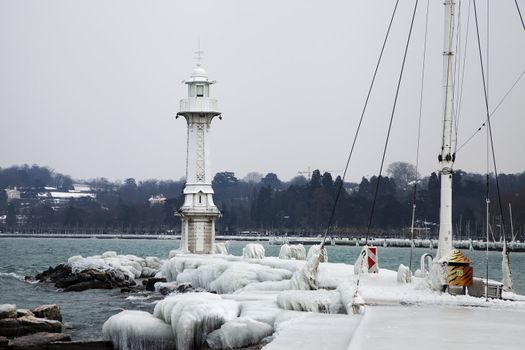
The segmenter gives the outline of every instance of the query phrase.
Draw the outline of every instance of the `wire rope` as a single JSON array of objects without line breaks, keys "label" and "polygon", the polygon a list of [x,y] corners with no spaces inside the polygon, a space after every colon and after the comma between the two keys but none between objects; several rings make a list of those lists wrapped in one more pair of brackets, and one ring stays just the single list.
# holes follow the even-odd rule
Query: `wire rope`
[{"label": "wire rope", "polygon": [[412,265],[414,242],[414,228],[416,205],[419,162],[420,143],[421,135],[421,125],[423,105],[424,82],[425,74],[426,57],[427,43],[428,25],[429,5],[429,0],[427,0],[426,6],[425,25],[424,39],[423,54],[421,76],[420,95],[419,108],[418,125],[417,140],[415,170],[415,175],[413,191],[412,208],[411,231],[411,247],[409,261],[409,270],[412,271]]},{"label": "wire rope", "polygon": [[325,244],[328,233],[332,225],[336,210],[337,206],[342,190],[348,169],[350,161],[354,152],[355,146],[362,124],[371,94],[376,78],[377,74],[390,33],[393,21],[399,4],[399,0],[397,0],[394,7],[380,52],[375,68],[374,72],[369,88],[361,114],[357,129],[356,130],[352,144],[342,177],[342,180],[337,190],[336,196],[331,212],[325,233],[322,240],[321,244],[321,248],[323,248]]},{"label": "wire rope", "polygon": [[404,70],[409,46],[413,28],[414,21],[416,13],[419,0],[416,0],[415,3],[411,21],[410,27],[406,44],[404,52],[403,59],[400,72],[398,79],[396,91],[391,113],[389,124],[384,147],[382,157],[381,163],[377,180],[372,205],[370,212],[366,235],[365,244],[366,246],[368,243],[369,235],[371,226],[373,221],[373,217],[376,204],[379,187],[381,180],[382,172],[389,141],[391,130],[397,104],[400,88]]}]

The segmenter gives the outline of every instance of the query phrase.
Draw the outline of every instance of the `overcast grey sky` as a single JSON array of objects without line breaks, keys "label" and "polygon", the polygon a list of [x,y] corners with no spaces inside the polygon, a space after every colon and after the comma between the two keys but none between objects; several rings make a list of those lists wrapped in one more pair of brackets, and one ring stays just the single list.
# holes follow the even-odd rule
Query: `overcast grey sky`
[{"label": "overcast grey sky", "polygon": [[[326,170],[343,169],[374,67],[395,0],[344,1],[251,1],[14,1],[0,0],[0,168],[23,163],[46,165],[77,178],[107,177],[111,179],[136,178],[180,179],[185,173],[186,126],[184,119],[175,120],[179,102],[187,93],[182,80],[188,78],[195,63],[194,56],[199,38],[205,54],[203,65],[216,82],[211,93],[218,100],[224,118],[212,123],[212,162],[214,171],[234,171],[239,178],[251,171],[273,172],[288,180],[309,166]],[[350,167],[349,180],[377,174],[414,1],[402,0],[400,5],[354,157]],[[496,104],[525,68],[525,35],[512,0],[490,1],[489,90],[491,107]],[[441,136],[443,0],[430,0],[427,64],[424,99],[420,173],[426,174],[436,169]],[[426,2],[422,0],[418,11],[386,161],[415,161],[415,154]],[[525,99],[525,81],[521,81],[494,116],[493,127],[499,172],[519,172],[525,170],[523,147]],[[462,143],[483,121],[485,116],[480,73],[472,14],[458,143]],[[474,172],[485,172],[485,136],[479,135],[458,154],[455,167]],[[486,47],[486,1],[478,1],[483,46]],[[467,0],[463,0],[462,25],[466,27]],[[519,0],[523,12],[525,2]]]}]

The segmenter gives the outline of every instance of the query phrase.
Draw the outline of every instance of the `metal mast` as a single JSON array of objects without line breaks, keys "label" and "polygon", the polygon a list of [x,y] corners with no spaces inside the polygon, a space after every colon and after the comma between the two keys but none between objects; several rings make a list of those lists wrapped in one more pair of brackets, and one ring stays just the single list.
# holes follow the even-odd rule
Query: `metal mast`
[{"label": "metal mast", "polygon": [[452,183],[453,165],[455,158],[453,132],[453,118],[454,86],[453,82],[454,72],[454,26],[455,4],[454,0],[445,0],[444,5],[444,38],[443,61],[443,91],[444,99],[443,122],[443,131],[441,151],[438,157],[440,168],[441,189],[440,212],[440,224],[438,249],[436,258],[439,259],[447,255],[452,249]]}]

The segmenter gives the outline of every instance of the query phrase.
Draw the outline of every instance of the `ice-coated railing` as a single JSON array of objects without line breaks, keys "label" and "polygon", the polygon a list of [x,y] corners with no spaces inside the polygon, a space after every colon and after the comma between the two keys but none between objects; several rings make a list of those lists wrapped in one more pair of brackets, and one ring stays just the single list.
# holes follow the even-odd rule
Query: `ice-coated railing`
[{"label": "ice-coated railing", "polygon": [[218,112],[218,103],[216,99],[209,98],[205,97],[197,97],[195,98],[188,98],[180,100],[180,112]]}]

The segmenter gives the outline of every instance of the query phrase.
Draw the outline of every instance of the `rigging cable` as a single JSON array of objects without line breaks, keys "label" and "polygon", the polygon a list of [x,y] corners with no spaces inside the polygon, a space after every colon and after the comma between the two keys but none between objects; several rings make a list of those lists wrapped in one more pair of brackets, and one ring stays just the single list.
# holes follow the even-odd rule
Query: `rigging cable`
[{"label": "rigging cable", "polygon": [[[524,69],[519,76],[505,94],[490,114],[489,117],[492,117],[503,103],[507,97],[510,93],[520,81],[525,74],[525,69]],[[488,120],[487,118],[480,127],[457,149],[457,153],[459,151],[467,144],[485,127]]]},{"label": "rigging cable", "polygon": [[399,4],[399,0],[397,0],[394,7],[388,27],[376,65],[374,72],[365,101],[361,114],[360,118],[352,144],[343,174],[341,183],[339,185],[336,196],[329,219],[328,223],[321,245],[321,249],[324,247],[327,236],[332,224],[336,209],[338,201],[340,197],[349,165],[351,159],[364,117],[375,81],[377,74],[382,58],[387,41],[389,36],[393,21]]},{"label": "rigging cable", "polygon": [[[461,78],[458,77],[459,82],[458,83],[457,101],[456,112],[457,117],[456,118],[456,138],[455,149],[454,153],[457,153],[458,149],[457,145],[457,141],[458,137],[457,136],[459,125],[459,119],[461,115],[461,111],[463,95],[464,80],[466,63],[468,43],[470,29],[471,7],[472,2],[473,1],[469,0],[468,4],[467,17],[466,29],[463,59],[462,67],[460,67],[461,74]],[[461,59],[459,53],[458,55],[458,59]]]},{"label": "rigging cable", "polygon": [[525,30],[525,24],[519,7],[517,0],[515,0],[515,4],[520,18],[521,22],[522,25],[524,30]]},{"label": "rigging cable", "polygon": [[[503,102],[525,74],[525,68],[522,72],[500,101],[495,108],[490,114],[488,117],[489,119],[494,114],[501,105]],[[458,151],[460,150],[476,136],[486,124],[488,122],[488,118],[458,149]],[[515,0],[515,3],[521,23],[524,30],[525,30],[525,23],[519,6],[517,0]]]},{"label": "rigging cable", "polygon": [[[456,109],[457,101],[457,97],[459,86],[458,84],[460,75],[460,71],[461,43],[461,23],[462,5],[461,0],[459,0],[458,3],[457,27],[456,34],[455,52],[458,53],[454,55],[454,76],[452,82],[454,98],[453,99],[452,110],[452,114],[454,133],[454,154],[457,147],[457,138],[459,122],[459,116]],[[451,134],[452,136],[452,129]]]},{"label": "rigging cable", "polygon": [[[370,212],[366,235],[365,245],[369,244],[368,243],[369,235],[376,203],[383,168],[386,154],[393,121],[398,98],[399,92],[404,70],[406,59],[410,41],[415,17],[419,0],[416,0],[415,3],[411,21],[410,27],[406,44],[402,63],[397,85],[394,101],[390,118],[389,125],[385,142],[381,163],[379,173],[376,184],[372,206]],[[359,284],[359,277],[358,282]]]},{"label": "rigging cable", "polygon": [[427,47],[428,20],[429,10],[429,0],[427,0],[426,7],[425,27],[424,38],[423,57],[422,64],[421,85],[420,90],[419,113],[418,123],[417,142],[416,153],[415,176],[413,191],[412,211],[411,230],[411,246],[409,262],[409,271],[412,271],[412,265],[414,242],[414,226],[416,206],[417,190],[418,177],[419,159],[421,128],[421,126],[423,103],[424,81],[425,73],[426,53]]},{"label": "rigging cable", "polygon": [[[483,83],[485,106],[487,118],[488,132],[488,137],[490,140],[490,145],[492,156],[497,191],[498,201],[500,212],[500,217],[502,228],[504,244],[506,244],[506,237],[505,220],[503,215],[503,211],[501,197],[498,175],[495,153],[494,146],[491,123],[490,118],[486,83],[485,76],[481,47],[477,14],[477,8],[474,0],[474,11],[476,27],[477,39],[479,56]],[[487,287],[488,285],[488,277],[487,279]],[[488,178],[488,171],[487,176]],[[487,190],[488,192],[488,185]],[[487,245],[488,247],[488,240]]]}]

